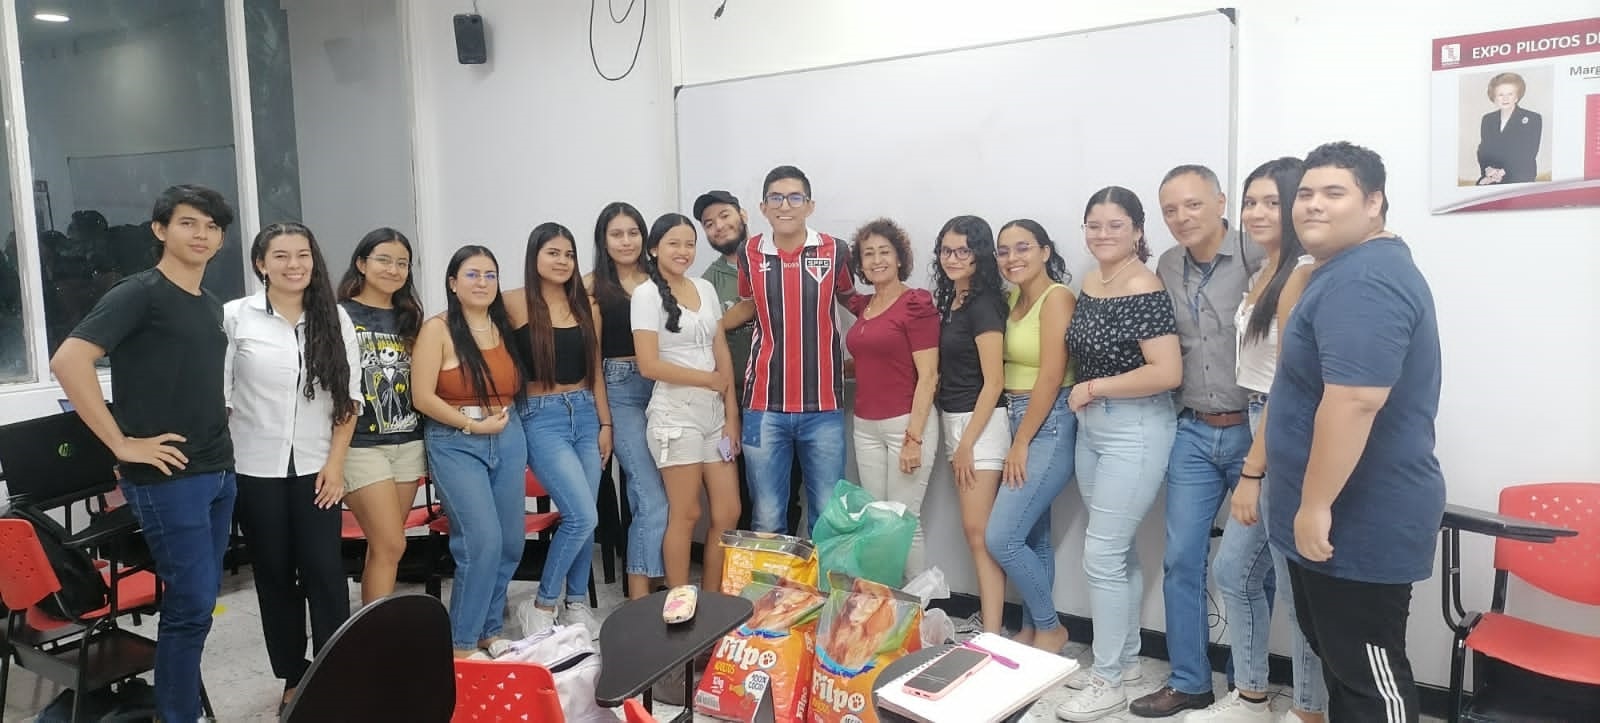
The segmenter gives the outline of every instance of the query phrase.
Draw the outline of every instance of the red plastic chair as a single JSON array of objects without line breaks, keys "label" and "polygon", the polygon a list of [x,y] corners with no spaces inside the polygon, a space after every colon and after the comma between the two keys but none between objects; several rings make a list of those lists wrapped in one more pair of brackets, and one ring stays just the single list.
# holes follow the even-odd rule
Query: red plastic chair
[{"label": "red plastic chair", "polygon": [[626,723],[657,723],[657,719],[647,710],[642,702],[636,698],[626,700],[624,705],[625,719]]},{"label": "red plastic chair", "polygon": [[455,663],[456,701],[451,723],[520,721],[530,723],[561,723],[565,720],[553,676],[547,668],[536,664],[457,659]]},{"label": "red plastic chair", "polygon": [[[1467,649],[1474,652],[1474,709],[1488,709],[1503,704],[1557,705],[1557,699],[1589,701],[1581,705],[1600,705],[1600,638],[1544,625],[1505,612],[1509,576],[1514,575],[1551,595],[1587,605],[1600,606],[1600,483],[1575,482],[1519,485],[1502,489],[1499,500],[1500,519],[1524,520],[1577,533],[1573,536],[1548,538],[1535,542],[1519,540],[1515,534],[1495,535],[1495,580],[1490,611],[1465,613],[1460,603],[1458,554],[1453,560],[1447,547],[1445,569],[1452,576],[1446,590],[1446,619],[1453,604],[1463,620],[1451,624],[1457,630],[1451,672],[1451,720],[1459,720],[1464,711],[1463,681]],[[1517,672],[1514,685],[1496,685],[1488,671],[1504,667],[1503,663],[1534,675]],[[1535,693],[1533,686],[1556,683],[1555,693]]]}]

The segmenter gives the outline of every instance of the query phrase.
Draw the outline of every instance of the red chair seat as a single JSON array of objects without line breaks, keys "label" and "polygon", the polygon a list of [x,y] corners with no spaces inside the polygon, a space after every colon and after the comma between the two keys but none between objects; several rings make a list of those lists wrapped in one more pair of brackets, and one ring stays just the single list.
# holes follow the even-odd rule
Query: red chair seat
[{"label": "red chair seat", "polygon": [[[424,507],[415,507],[410,509],[403,524],[403,529],[412,529],[427,526],[437,513],[436,508]],[[364,539],[364,533],[356,517],[352,511],[346,509],[341,512],[341,537],[346,540],[357,540]]]},{"label": "red chair seat", "polygon": [[[139,571],[123,575],[119,579],[116,593],[119,612],[154,606],[157,598],[157,576],[149,571]],[[73,624],[72,622],[58,619],[43,612],[35,605],[27,610],[25,621],[29,627],[42,632]],[[93,620],[107,617],[111,611],[108,605],[83,615],[84,619]],[[102,570],[102,577],[110,584],[109,570]]]},{"label": "red chair seat", "polygon": [[1484,614],[1465,641],[1469,648],[1524,669],[1558,679],[1600,686],[1600,637],[1593,637],[1549,627],[1506,615],[1489,612]]},{"label": "red chair seat", "polygon": [[[560,519],[561,513],[557,512],[529,513],[525,515],[525,533],[530,535],[547,531],[556,527]],[[449,517],[440,516],[428,522],[428,527],[431,531],[439,534],[448,535],[450,531]]]}]

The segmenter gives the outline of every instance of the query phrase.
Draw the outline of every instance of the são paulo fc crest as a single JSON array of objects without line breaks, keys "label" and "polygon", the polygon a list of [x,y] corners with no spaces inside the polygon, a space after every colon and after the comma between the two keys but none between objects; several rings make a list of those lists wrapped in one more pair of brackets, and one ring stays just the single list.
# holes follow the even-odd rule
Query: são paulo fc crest
[{"label": "s\u00e3o paulo fc crest", "polygon": [[822,257],[804,258],[804,268],[818,284],[823,284],[831,271],[832,262],[831,258]]}]

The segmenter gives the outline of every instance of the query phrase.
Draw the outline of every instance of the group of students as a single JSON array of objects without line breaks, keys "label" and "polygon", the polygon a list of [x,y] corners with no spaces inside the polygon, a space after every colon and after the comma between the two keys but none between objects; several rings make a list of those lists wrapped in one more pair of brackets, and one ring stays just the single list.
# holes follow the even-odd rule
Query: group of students
[{"label": "group of students", "polygon": [[[650,224],[628,203],[607,205],[594,226],[594,273],[580,279],[575,235],[556,222],[537,225],[525,246],[525,289],[501,292],[497,258],[486,246],[462,246],[444,268],[446,311],[426,319],[414,288],[412,243],[392,228],[362,238],[337,289],[311,230],[297,223],[270,224],[253,239],[250,256],[263,290],[223,305],[199,286],[233,213],[213,190],[177,185],[158,198],[151,218],[162,259],[112,288],[55,353],[51,367],[82,417],[120,460],[123,486],[166,584],[158,641],[156,696],[164,720],[198,717],[201,656],[236,501],[255,571],[268,652],[287,699],[306,668],[305,611],[314,652],[349,614],[339,557],[340,502],[353,510],[369,542],[362,602],[391,593],[417,483],[430,476],[451,521],[451,638],[460,657],[501,648],[507,585],[523,554],[525,471],[531,471],[562,512],[530,616],[536,627],[568,622],[598,630],[586,601],[601,467],[616,455],[632,513],[626,568],[629,597],[689,582],[691,537],[708,499],[710,540],[738,524],[745,491],[753,529],[783,532],[795,465],[813,521],[845,468],[844,377],[854,374],[853,443],[861,485],[918,513],[943,438],[978,576],[983,628],[999,632],[1007,578],[1022,595],[1024,641],[1055,652],[1068,640],[1056,612],[1050,506],[1074,477],[1088,513],[1083,555],[1094,627],[1094,665],[1068,683],[1081,690],[1056,711],[1065,720],[1092,720],[1129,706],[1122,684],[1138,677],[1142,574],[1133,536],[1160,490],[1166,489],[1165,609],[1173,679],[1131,706],[1135,714],[1216,721],[1265,719],[1267,634],[1272,591],[1297,620],[1294,715],[1416,720],[1415,694],[1403,648],[1409,584],[1428,575],[1444,487],[1431,451],[1439,355],[1431,298],[1403,243],[1386,230],[1383,163],[1371,151],[1340,142],[1262,165],[1245,180],[1239,232],[1229,228],[1219,179],[1203,166],[1177,166],[1159,185],[1160,213],[1179,243],[1149,269],[1143,204],[1132,190],[1111,185],[1085,203],[1083,237],[1095,265],[1075,296],[1060,247],[1039,222],[1019,218],[993,230],[978,216],[952,217],[934,238],[931,291],[907,287],[914,256],[906,232],[887,218],[866,222],[848,243],[806,226],[814,205],[809,178],[790,165],[767,174],[759,207],[772,233],[750,235],[747,214],[733,193],[711,190],[694,202],[695,219],[669,212]],[[1216,565],[1227,604],[1235,691],[1216,701],[1206,656],[1205,581],[1212,521],[1231,490],[1232,510]],[[115,418],[102,397],[93,364],[110,355]],[[697,220],[718,258],[696,279]],[[717,587],[721,549],[707,545],[704,585]],[[906,572],[929,565],[920,523]],[[838,308],[857,317],[843,333]]]}]

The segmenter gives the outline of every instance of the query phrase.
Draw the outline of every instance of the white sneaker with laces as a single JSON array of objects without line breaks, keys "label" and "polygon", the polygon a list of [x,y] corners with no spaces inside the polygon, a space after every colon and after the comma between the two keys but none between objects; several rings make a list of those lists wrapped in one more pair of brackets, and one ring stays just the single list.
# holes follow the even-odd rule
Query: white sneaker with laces
[{"label": "white sneaker with laces", "polygon": [[557,619],[560,624],[567,625],[581,625],[588,630],[592,639],[598,638],[601,625],[594,616],[588,605],[582,602],[568,601],[558,612]]},{"label": "white sneaker with laces", "polygon": [[519,616],[524,628],[522,632],[525,637],[549,630],[557,624],[557,612],[546,610],[535,605],[529,600],[519,612]]},{"label": "white sneaker with laces", "polygon": [[1240,697],[1238,690],[1233,690],[1210,706],[1202,710],[1189,712],[1183,720],[1187,723],[1270,723],[1274,720],[1268,701],[1250,702]]},{"label": "white sneaker with laces", "polygon": [[[1092,677],[1092,665],[1081,667],[1069,676],[1065,682],[1066,687],[1076,690],[1081,690],[1089,687]],[[1136,682],[1142,679],[1142,671],[1139,661],[1135,662],[1124,668],[1121,682],[1125,684]]]},{"label": "white sneaker with laces", "polygon": [[1075,722],[1093,721],[1127,708],[1127,697],[1121,684],[1113,685],[1096,675],[1085,688],[1069,697],[1066,701],[1056,708],[1055,715],[1061,720]]}]

